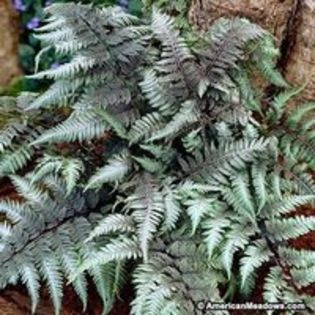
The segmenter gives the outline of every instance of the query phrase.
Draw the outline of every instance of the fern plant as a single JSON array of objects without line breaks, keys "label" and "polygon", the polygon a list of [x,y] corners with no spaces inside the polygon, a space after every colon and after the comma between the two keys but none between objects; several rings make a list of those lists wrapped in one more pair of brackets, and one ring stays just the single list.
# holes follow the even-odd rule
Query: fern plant
[{"label": "fern plant", "polygon": [[[55,308],[56,314],[60,312],[64,279],[69,278],[77,269],[78,262],[88,256],[93,256],[93,245],[84,245],[84,241],[98,221],[102,218],[98,208],[105,202],[93,194],[84,196],[79,190],[73,191],[70,195],[66,194],[68,184],[60,178],[52,175],[48,176],[43,180],[39,181],[30,174],[24,178],[13,174],[11,179],[18,193],[23,197],[23,201],[11,200],[2,200],[0,205],[2,213],[6,215],[6,219],[1,226],[1,251],[0,256],[2,273],[0,280],[1,287],[21,281],[27,288],[32,300],[32,311],[35,312],[39,299],[41,282],[45,281],[47,285]],[[124,265],[111,264],[106,266],[101,266],[91,269],[90,274],[104,303],[104,310],[110,311],[115,295],[124,278]],[[88,301],[86,276],[81,275],[73,282],[73,286],[81,300],[84,312]]]},{"label": "fern plant", "polygon": [[[3,201],[0,208],[6,218],[1,227],[1,289],[20,280],[27,286],[32,298],[34,312],[38,301],[40,279],[46,280],[58,315],[60,311],[63,278],[72,283],[85,307],[87,300],[85,273],[91,274],[104,303],[104,313],[108,313],[125,278],[125,265],[131,270],[135,292],[131,313],[136,315],[163,314],[198,314],[196,303],[202,300],[221,302],[233,300],[236,294],[248,299],[255,289],[258,272],[264,268],[262,301],[283,303],[300,302],[305,304],[305,314],[314,312],[314,301],[304,288],[314,283],[314,251],[294,248],[292,240],[315,230],[315,216],[302,214],[301,207],[314,205],[315,185],[311,173],[314,169],[314,104],[303,104],[290,111],[285,111],[285,105],[300,89],[283,90],[287,85],[275,66],[276,50],[268,33],[245,19],[219,19],[208,33],[201,35],[199,44],[192,48],[177,29],[173,19],[157,10],[153,10],[151,21],[137,19],[118,8],[101,9],[75,4],[55,4],[48,9],[47,24],[38,30],[38,38],[57,53],[66,55],[68,61],[60,67],[35,74],[35,78],[51,78],[55,81],[46,92],[32,99],[23,107],[22,116],[57,112],[66,107],[69,113],[58,118],[24,146],[38,154],[17,164],[12,157],[17,152],[5,153],[1,158],[13,183],[23,199],[19,201]],[[272,97],[255,92],[250,79],[253,68],[281,90]],[[98,166],[92,163],[90,148],[94,149],[97,142],[107,149]],[[10,138],[2,146],[12,148],[18,139]],[[54,149],[57,145],[70,146],[74,147],[66,152]],[[80,156],[78,148],[86,149]],[[32,159],[28,169],[23,168]]]}]

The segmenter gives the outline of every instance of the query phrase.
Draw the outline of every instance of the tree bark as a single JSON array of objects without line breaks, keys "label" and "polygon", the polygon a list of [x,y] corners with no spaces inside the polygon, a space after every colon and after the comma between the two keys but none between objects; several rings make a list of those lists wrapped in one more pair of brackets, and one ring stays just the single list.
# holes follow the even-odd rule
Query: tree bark
[{"label": "tree bark", "polygon": [[305,0],[298,2],[296,13],[293,19],[292,26],[287,35],[287,45],[288,49],[283,56],[283,61],[282,66],[287,80],[293,85],[300,85],[307,84],[306,88],[301,96],[304,100],[311,101],[315,100],[315,0]]},{"label": "tree bark", "polygon": [[4,86],[10,83],[13,77],[20,75],[21,71],[19,67],[18,54],[19,32],[18,19],[18,15],[13,8],[11,0],[0,0],[0,86]]},{"label": "tree bark", "polygon": [[307,101],[315,99],[315,0],[192,0],[189,12],[189,18],[191,23],[196,26],[199,30],[204,31],[219,17],[229,17],[238,16],[245,17],[266,29],[275,35],[282,56],[279,61],[279,65],[288,82],[292,85],[299,86],[307,85],[304,90],[300,95],[299,100]]}]

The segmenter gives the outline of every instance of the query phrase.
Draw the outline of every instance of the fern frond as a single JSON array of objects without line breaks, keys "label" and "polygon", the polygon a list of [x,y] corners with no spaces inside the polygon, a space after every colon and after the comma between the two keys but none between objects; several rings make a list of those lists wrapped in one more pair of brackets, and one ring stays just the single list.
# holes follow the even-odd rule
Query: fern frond
[{"label": "fern frond", "polygon": [[45,155],[38,163],[32,175],[31,181],[34,183],[37,182],[42,179],[47,175],[56,173],[61,169],[62,165],[62,161],[60,158],[47,155]]},{"label": "fern frond", "polygon": [[280,267],[272,267],[269,273],[265,283],[264,286],[264,292],[263,294],[265,301],[272,303],[276,303],[280,301],[282,296],[282,288],[285,287],[285,283],[282,277],[282,275]]},{"label": "fern frond", "polygon": [[13,200],[8,199],[6,200],[1,200],[0,203],[0,213],[3,214],[14,224],[26,219],[27,214],[29,210],[24,204],[21,204]]},{"label": "fern frond", "polygon": [[128,154],[122,154],[114,157],[109,160],[107,165],[98,170],[96,174],[91,177],[85,189],[95,188],[105,183],[118,182],[125,177],[128,173],[130,169],[131,165],[130,160]]},{"label": "fern frond", "polygon": [[210,199],[204,199],[200,198],[196,200],[188,200],[184,205],[188,206],[186,210],[189,217],[190,217],[192,225],[192,234],[195,234],[196,230],[198,227],[201,221],[208,213],[209,216],[215,207],[213,206],[214,200]]},{"label": "fern frond", "polygon": [[231,193],[233,194],[233,199],[227,198],[231,203],[237,211],[241,211],[241,214],[250,218],[254,220],[257,210],[255,207],[252,195],[251,196],[248,177],[244,174],[240,173],[235,175],[231,178],[232,182],[232,189]]},{"label": "fern frond", "polygon": [[292,99],[295,95],[299,94],[304,87],[297,88],[286,91],[277,95],[271,103],[271,106],[267,113],[267,118],[273,123],[277,122],[282,116],[283,114],[288,101]]},{"label": "fern frond", "polygon": [[183,38],[180,37],[179,32],[175,30],[174,22],[172,18],[160,12],[156,9],[153,10],[152,25],[152,30],[154,34],[161,42],[163,47],[162,51],[161,60],[158,61],[156,68],[163,76],[163,80],[164,84],[172,84],[172,92],[178,100],[185,100],[190,93],[197,93],[198,89],[198,85],[202,77],[199,69],[190,50],[187,46]]},{"label": "fern frond", "polygon": [[271,36],[264,36],[259,42],[258,49],[254,52],[258,54],[255,56],[256,62],[255,64],[262,74],[267,80],[269,82],[279,87],[288,87],[288,83],[285,80],[279,70],[276,69],[276,63],[278,56],[279,58],[280,53],[279,49],[275,47],[274,41]]},{"label": "fern frond", "polygon": [[[204,246],[198,243],[195,238],[187,240],[179,235],[175,235],[166,241],[158,241],[159,246],[155,249],[153,249],[148,262],[139,266],[136,271],[134,281],[136,288],[136,298],[132,304],[132,314],[157,314],[151,312],[153,308],[160,314],[170,315],[175,314],[189,315],[195,313],[195,302],[202,300],[206,300],[210,298],[221,301],[219,296],[218,285],[224,281],[222,274],[210,266],[204,253]],[[207,275],[212,274],[210,279]]]},{"label": "fern frond", "polygon": [[275,240],[287,240],[291,239],[296,238],[309,232],[315,230],[315,217],[295,216],[294,218],[280,219],[272,219],[266,223],[269,232]]},{"label": "fern frond", "polygon": [[233,258],[235,254],[238,250],[243,249],[248,242],[250,233],[247,232],[242,225],[240,225],[234,224],[232,230],[227,233],[226,236],[226,240],[223,245],[222,250],[221,258],[222,264],[227,273],[228,278],[230,278],[232,269]]},{"label": "fern frond", "polygon": [[278,200],[269,202],[264,209],[264,214],[265,214],[271,217],[271,216],[276,217],[287,214],[294,211],[295,210],[300,206],[305,205],[309,203],[314,202],[315,196],[315,195],[291,195]]},{"label": "fern frond", "polygon": [[83,78],[71,81],[61,80],[53,83],[45,93],[41,95],[32,102],[32,103],[25,109],[29,111],[38,109],[44,107],[49,107],[55,104],[59,104],[66,105],[66,96],[71,94],[82,85]]},{"label": "fern frond", "polygon": [[306,103],[298,106],[291,112],[288,118],[288,121],[289,125],[292,129],[296,129],[298,126],[298,124],[302,123],[302,119],[306,117],[305,116],[312,113],[315,109],[315,103],[309,102],[311,103]]},{"label": "fern frond", "polygon": [[52,156],[46,155],[39,161],[37,166],[32,175],[31,179],[33,183],[43,180],[45,176],[48,176],[52,174],[56,175],[56,174],[60,173],[64,180],[66,184],[66,190],[69,195],[76,185],[79,178],[84,169],[83,163],[78,159],[66,158],[59,156]]},{"label": "fern frond", "polygon": [[67,100],[74,92],[78,92],[82,93],[82,88],[90,87],[92,91],[100,81],[104,81],[106,77],[112,75],[117,72],[120,66],[125,72],[134,70],[134,63],[140,63],[139,56],[143,53],[146,42],[144,38],[149,29],[138,24],[138,20],[130,15],[117,8],[109,8],[103,10],[85,5],[68,3],[66,4],[55,4],[46,10],[53,18],[48,25],[39,29],[40,34],[36,36],[43,42],[55,48],[57,52],[69,54],[73,57],[69,62],[62,65],[56,69],[45,71],[37,74],[33,77],[38,78],[47,77],[56,79],[56,84],[39,98],[33,102],[29,108],[37,108],[51,104],[57,103],[61,100]]},{"label": "fern frond", "polygon": [[139,186],[136,190],[134,194],[126,198],[127,206],[129,209],[133,210],[132,215],[136,223],[138,236],[141,250],[145,262],[148,258],[149,243],[152,239],[157,230],[157,229],[163,218],[164,210],[163,196],[161,192],[159,187],[153,178],[151,178],[149,174],[144,174],[140,180]]},{"label": "fern frond", "polygon": [[171,190],[171,187],[165,186],[164,189],[164,202],[165,212],[164,225],[166,230],[170,230],[174,229],[177,223],[182,212],[182,209],[180,204],[176,197],[176,191]]},{"label": "fern frond", "polygon": [[252,170],[253,184],[255,188],[258,201],[258,211],[259,211],[263,208],[267,201],[268,196],[267,195],[266,183],[265,180],[267,172],[267,167],[266,163],[261,162],[259,165],[253,165]]},{"label": "fern frond", "polygon": [[206,244],[209,257],[210,259],[212,256],[214,251],[223,239],[225,233],[225,229],[229,227],[231,223],[227,216],[218,217],[207,219],[202,222],[202,224],[204,240]]},{"label": "fern frond", "polygon": [[48,256],[50,257],[42,257],[40,268],[41,273],[44,275],[44,278],[47,282],[50,294],[51,295],[55,310],[55,314],[58,315],[60,312],[61,307],[62,291],[63,284],[62,279],[61,273],[57,262],[53,255]]},{"label": "fern frond", "polygon": [[244,49],[246,44],[252,41],[255,41],[261,38],[265,33],[259,26],[251,24],[249,21],[239,18],[235,18],[230,20],[223,18],[221,18],[215,22],[206,36],[209,36],[210,46],[209,48],[199,53],[204,69],[205,67],[206,76],[213,88],[222,89],[223,83],[227,78],[230,70],[237,68],[237,62],[244,59]]},{"label": "fern frond", "polygon": [[31,202],[37,204],[42,204],[46,202],[48,198],[48,195],[40,189],[36,185],[31,183],[31,182],[24,178],[20,177],[16,175],[11,175],[10,178],[14,185],[17,191],[25,198]]},{"label": "fern frond", "polygon": [[165,165],[158,161],[157,160],[146,157],[139,157],[133,156],[133,160],[134,160],[146,171],[150,173],[163,173],[164,169],[166,168]]},{"label": "fern frond", "polygon": [[182,140],[184,147],[185,148],[187,152],[192,152],[203,149],[202,148],[202,141],[200,135],[200,130],[197,129],[192,131],[185,137]]},{"label": "fern frond", "polygon": [[39,300],[40,280],[37,268],[34,265],[30,264],[25,264],[25,265],[21,267],[21,271],[20,271],[22,283],[26,286],[32,302],[32,313],[35,313]]},{"label": "fern frond", "polygon": [[13,151],[8,151],[0,157],[0,176],[2,177],[6,175],[13,174],[17,171],[26,166],[33,156],[34,152],[33,148],[29,147],[31,146],[25,145],[27,146],[22,146]]},{"label": "fern frond", "polygon": [[91,112],[80,113],[74,112],[68,119],[49,130],[40,135],[36,140],[32,142],[32,145],[37,145],[45,143],[50,143],[63,141],[66,142],[73,142],[77,140],[80,141],[88,140],[102,136],[107,129],[108,131],[108,124],[94,114],[89,113]]},{"label": "fern frond", "polygon": [[158,113],[154,112],[153,113],[149,113],[146,115],[135,121],[135,122],[130,129],[128,138],[130,139],[131,143],[135,143],[144,138],[148,138],[151,134],[159,130],[163,124],[163,122],[162,118]]},{"label": "fern frond", "polygon": [[93,268],[98,266],[107,264],[114,261],[118,262],[123,261],[129,259],[136,259],[142,257],[142,253],[139,247],[137,239],[135,237],[131,238],[124,236],[122,236],[116,239],[113,239],[107,244],[99,249],[98,252],[93,255],[90,259],[86,260],[81,264],[73,275],[71,279],[73,280],[81,273],[87,270],[93,269]]},{"label": "fern frond", "polygon": [[219,173],[230,174],[237,170],[242,170],[248,162],[255,160],[257,154],[264,152],[268,147],[270,140],[260,138],[262,139],[244,140],[221,143],[218,148],[213,145],[209,151],[205,151],[204,157],[200,157],[200,161],[185,161],[182,159],[179,161],[184,172],[192,178],[202,178],[208,182],[214,175]]},{"label": "fern frond", "polygon": [[[94,224],[93,217],[89,217],[89,211],[83,198],[77,195],[67,196],[65,201],[65,190],[62,198],[51,200],[47,197],[46,192],[42,193],[35,185],[26,180],[15,175],[11,177],[13,182],[24,201],[20,202],[2,202],[1,207],[9,214],[8,218],[12,217],[12,213],[21,218],[11,226],[12,236],[9,240],[2,238],[3,249],[0,253],[0,287],[3,288],[21,279],[27,288],[32,300],[32,308],[34,312],[38,303],[40,289],[42,280],[46,283],[55,308],[55,313],[59,314],[61,310],[61,301],[63,294],[63,286],[64,278],[69,278],[76,269],[80,260],[89,255],[92,248],[81,246],[78,252],[78,247],[88,236]],[[74,288],[85,305],[87,297],[87,288],[84,277],[80,276],[74,283]],[[55,194],[50,191],[51,197]]]},{"label": "fern frond", "polygon": [[240,271],[242,279],[241,286],[243,287],[245,284],[248,278],[251,274],[252,273],[265,262],[268,261],[271,254],[268,249],[266,245],[263,241],[256,241],[254,244],[247,247],[244,253],[245,256],[242,258],[240,262],[241,266]]},{"label": "fern frond", "polygon": [[66,159],[62,168],[62,175],[66,183],[66,188],[67,194],[70,194],[73,190],[77,184],[81,174],[84,170],[84,166],[81,160],[77,159]]},{"label": "fern frond", "polygon": [[172,120],[168,123],[163,128],[158,131],[152,136],[150,137],[149,141],[153,141],[158,140],[165,138],[167,139],[168,137],[173,136],[178,132],[189,124],[193,123],[198,121],[199,117],[199,113],[196,107],[196,103],[194,102],[188,101],[184,103],[183,104],[179,111],[174,115]]},{"label": "fern frond", "polygon": [[12,121],[7,124],[4,128],[1,128],[0,135],[0,151],[1,153],[5,151],[5,149],[11,146],[13,142],[13,140],[27,130],[27,126],[17,121]]},{"label": "fern frond", "polygon": [[119,263],[111,263],[104,265],[99,266],[95,266],[89,270],[89,273],[92,277],[96,285],[97,290],[103,302],[103,312],[108,315],[113,306],[115,298],[117,294],[117,291],[121,289],[125,281],[125,267],[124,263],[117,262]]},{"label": "fern frond", "polygon": [[291,266],[294,266],[298,268],[305,268],[314,264],[315,252],[313,251],[301,249],[298,250],[293,248],[281,246],[279,248],[279,253],[282,258]]},{"label": "fern frond", "polygon": [[99,225],[93,230],[86,242],[93,240],[93,239],[102,235],[106,235],[110,233],[118,232],[118,231],[123,233],[127,232],[131,232],[135,231],[135,227],[133,218],[130,216],[126,216],[116,213],[118,214],[113,214],[107,215],[104,219],[100,221]]},{"label": "fern frond", "polygon": [[302,268],[292,268],[290,271],[291,274],[294,280],[300,287],[305,286],[307,286],[315,283],[315,265],[309,267],[301,269]]},{"label": "fern frond", "polygon": [[152,108],[158,111],[161,115],[166,116],[173,114],[177,111],[176,102],[176,97],[170,92],[168,92],[168,89],[163,88],[163,86],[159,80],[156,71],[151,69],[146,71],[144,75],[144,80],[140,84],[141,88],[149,103]]},{"label": "fern frond", "polygon": [[232,76],[234,80],[238,87],[239,87],[241,100],[244,107],[252,111],[256,111],[261,112],[261,110],[259,100],[257,93],[251,85],[250,83],[250,79],[248,73],[245,69],[241,68],[232,71]]}]

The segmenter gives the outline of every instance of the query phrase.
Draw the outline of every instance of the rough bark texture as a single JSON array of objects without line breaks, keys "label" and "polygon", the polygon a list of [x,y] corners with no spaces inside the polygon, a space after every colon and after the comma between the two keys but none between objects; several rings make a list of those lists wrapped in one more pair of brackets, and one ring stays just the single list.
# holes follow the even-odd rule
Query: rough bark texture
[{"label": "rough bark texture", "polygon": [[201,29],[205,30],[218,18],[224,16],[230,17],[231,16],[243,16],[259,24],[277,36],[277,38],[280,42],[284,37],[286,29],[287,18],[294,7],[295,0],[286,0],[282,1],[276,0],[217,0],[193,0],[190,10],[190,19],[192,23],[196,25]]},{"label": "rough bark texture", "polygon": [[309,83],[300,97],[303,100],[315,100],[315,0],[192,0],[189,12],[189,18],[192,24],[196,25],[201,30],[205,30],[218,18],[223,16],[225,17],[240,16],[245,17],[267,29],[277,38],[277,43],[282,51],[282,59],[278,61],[289,84],[300,86]]},{"label": "rough bark texture", "polygon": [[288,46],[291,41],[291,46],[284,58],[283,67],[288,81],[294,85],[300,85],[307,84],[304,92],[302,96],[306,100],[315,100],[315,0],[305,0],[303,1],[299,1],[295,17],[294,18],[290,32],[288,34]]},{"label": "rough bark texture", "polygon": [[18,16],[12,6],[11,0],[0,0],[0,86],[6,85],[10,82],[12,78],[20,74],[21,72],[19,66],[18,56],[17,51],[18,49],[19,35]]}]

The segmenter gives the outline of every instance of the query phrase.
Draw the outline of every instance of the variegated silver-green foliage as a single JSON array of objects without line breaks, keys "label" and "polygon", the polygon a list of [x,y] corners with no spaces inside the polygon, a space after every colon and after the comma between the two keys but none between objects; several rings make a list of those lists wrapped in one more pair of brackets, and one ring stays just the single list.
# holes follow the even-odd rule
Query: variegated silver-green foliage
[{"label": "variegated silver-green foliage", "polygon": [[[154,273],[162,269],[149,249],[157,244],[152,235],[158,236],[157,227],[162,231],[171,231],[180,226],[180,222],[186,222],[190,227],[185,236],[191,241],[197,238],[202,240],[208,263],[215,263],[215,268],[208,271],[212,275],[218,268],[224,276],[224,282],[229,283],[236,275],[240,279],[238,288],[243,295],[249,296],[255,286],[255,280],[260,268],[266,263],[271,263],[283,273],[280,277],[283,284],[279,289],[282,293],[274,292],[267,285],[272,278],[271,274],[266,277],[265,294],[267,302],[291,302],[302,301],[309,303],[309,296],[300,294],[296,290],[313,283],[314,279],[309,273],[315,267],[310,258],[315,254],[311,251],[298,251],[291,247],[289,241],[305,234],[315,229],[315,218],[301,215],[287,217],[293,210],[304,204],[312,204],[315,200],[315,194],[300,193],[295,181],[283,178],[273,170],[272,162],[268,165],[263,161],[258,161],[251,166],[249,174],[246,169],[231,175],[220,174],[219,181],[210,177],[207,183],[204,178],[187,179],[177,184],[161,182],[160,188],[154,191],[152,184],[148,183],[143,187],[137,185],[136,191],[151,193],[149,198],[143,199],[133,195],[125,198],[127,215],[116,213],[105,217],[89,238],[94,239],[102,235],[111,235],[112,239],[107,243],[103,243],[94,259],[87,259],[79,271],[88,270],[94,266],[106,264],[112,261],[119,261],[132,258],[142,258],[144,262],[143,269],[148,268]],[[144,295],[134,301],[134,314],[152,314],[145,309],[154,304],[151,300],[145,301],[150,291],[155,292],[149,281],[152,275],[147,278],[141,273],[144,278],[137,279],[143,287],[139,292]],[[168,304],[176,301],[169,301],[171,295],[166,297],[162,295],[156,298],[157,307],[168,309]],[[292,267],[289,282],[285,272],[286,268]],[[127,202],[136,200],[136,212]],[[139,225],[138,209],[142,210],[140,223],[146,225]],[[166,268],[162,277],[172,276]],[[149,241],[150,247],[143,247],[143,241]],[[152,267],[150,257],[157,264]],[[210,277],[214,281],[219,285],[218,279]],[[203,275],[198,283],[202,286]],[[236,265],[239,271],[235,274]],[[180,309],[186,307],[184,303]]]},{"label": "variegated silver-green foliage", "polygon": [[70,105],[74,110],[68,119],[54,128],[45,132],[34,143],[40,143],[47,142],[85,140],[101,136],[106,130],[115,129],[121,125],[121,131],[134,120],[137,115],[137,107],[131,105],[131,100],[138,97],[136,88],[139,75],[138,70],[145,61],[145,47],[148,37],[148,27],[140,24],[136,18],[123,12],[120,8],[109,8],[96,10],[89,6],[69,4],[51,6],[47,11],[51,16],[48,20],[46,25],[38,29],[37,38],[60,54],[65,55],[71,55],[71,60],[56,69],[52,69],[33,75],[34,78],[47,78],[52,79],[56,82],[27,108],[30,109],[61,105]]},{"label": "variegated silver-green foliage", "polygon": [[[175,233],[164,239],[157,239],[152,247],[150,251],[150,259],[147,263],[139,265],[135,271],[134,282],[136,289],[136,297],[132,304],[132,309],[131,314],[176,314],[180,315],[203,314],[204,311],[195,307],[201,301],[214,300],[218,302],[224,302],[219,290],[219,285],[225,283],[226,279],[216,261],[208,262],[206,247],[202,240],[197,238],[192,238],[182,230],[180,233]],[[218,310],[217,314],[225,314]]]},{"label": "variegated silver-green foliage", "polygon": [[[46,279],[58,314],[62,295],[62,277],[71,280],[85,306],[84,271],[91,273],[102,297],[107,314],[123,277],[125,261],[134,261],[136,270],[133,277],[137,293],[131,307],[134,315],[151,315],[195,314],[197,300],[226,301],[233,298],[233,291],[249,297],[256,285],[256,279],[261,267],[267,266],[263,297],[266,302],[305,302],[308,311],[315,308],[311,297],[301,293],[301,288],[314,283],[314,251],[298,250],[289,245],[291,240],[315,230],[315,217],[295,213],[300,206],[315,204],[315,183],[309,171],[314,171],[314,104],[310,103],[299,106],[287,113],[284,106],[300,89],[290,89],[263,100],[249,80],[253,65],[273,84],[282,88],[288,86],[274,66],[277,52],[267,32],[243,19],[219,19],[208,33],[200,36],[201,43],[196,50],[187,44],[172,19],[153,9],[152,22],[140,21],[116,8],[96,9],[89,6],[70,4],[55,4],[48,9],[48,23],[39,30],[38,37],[58,53],[67,55],[69,61],[59,68],[36,74],[38,78],[50,78],[55,81],[49,89],[26,106],[26,114],[66,105],[70,108],[71,116],[27,143],[27,149],[37,147],[45,153],[25,177],[11,176],[20,193],[27,200],[20,205],[8,201],[0,205],[12,226],[7,223],[2,226],[3,242],[2,257],[8,278],[2,278],[1,287],[21,279],[29,289],[35,307],[38,299],[39,279]],[[96,138],[100,138],[109,148],[101,166],[91,170],[91,163],[69,154],[56,154],[47,143],[73,142],[84,146]],[[73,201],[75,191],[82,188],[82,199],[94,190],[95,196],[102,196],[106,190],[105,210],[96,203],[91,211]],[[10,166],[11,153],[0,161],[6,161],[6,175],[14,172],[19,168]],[[16,143],[9,137],[2,146],[9,148]],[[44,217],[42,221],[26,217],[37,213]],[[50,257],[54,249],[59,249],[58,255]],[[71,256],[69,261],[61,255],[65,252]],[[108,142],[103,133],[111,134]]]},{"label": "variegated silver-green foliage", "polygon": [[39,182],[48,175],[58,175],[62,177],[65,183],[66,194],[70,194],[77,185],[77,184],[82,172],[84,171],[84,167],[83,163],[80,159],[72,158],[68,158],[60,156],[52,156],[46,155],[39,161],[30,177],[33,183]]},{"label": "variegated silver-green foliage", "polygon": [[[36,150],[29,144],[38,137],[41,131],[41,125],[39,121],[37,121],[38,112],[25,112],[25,107],[27,107],[31,101],[35,99],[36,95],[29,93],[22,93],[18,98],[10,97],[2,97],[0,100],[1,130],[0,135],[0,177],[2,177],[15,172],[25,166],[32,158]],[[42,121],[46,118],[42,116],[40,120]]]},{"label": "variegated silver-green foliage", "polygon": [[[6,220],[0,224],[0,244],[1,248],[0,257],[0,287],[4,288],[9,284],[16,284],[19,280],[26,286],[32,301],[32,311],[35,312],[39,299],[40,289],[43,280],[47,286],[55,307],[55,313],[59,314],[62,300],[64,281],[76,272],[78,266],[85,257],[93,257],[95,250],[95,246],[83,243],[102,216],[99,211],[99,203],[96,195],[85,196],[79,191],[74,192],[70,195],[66,194],[69,183],[55,176],[45,177],[41,183],[34,183],[33,173],[28,176],[24,178],[12,174],[11,179],[17,191],[24,199],[23,201],[5,200],[0,201],[0,212],[6,216]],[[89,272],[104,303],[104,312],[108,312],[111,308],[116,294],[124,280],[124,265],[113,263],[105,266],[95,266]],[[72,282],[74,288],[81,300],[84,312],[88,301],[87,281],[85,275],[81,275]]]}]

